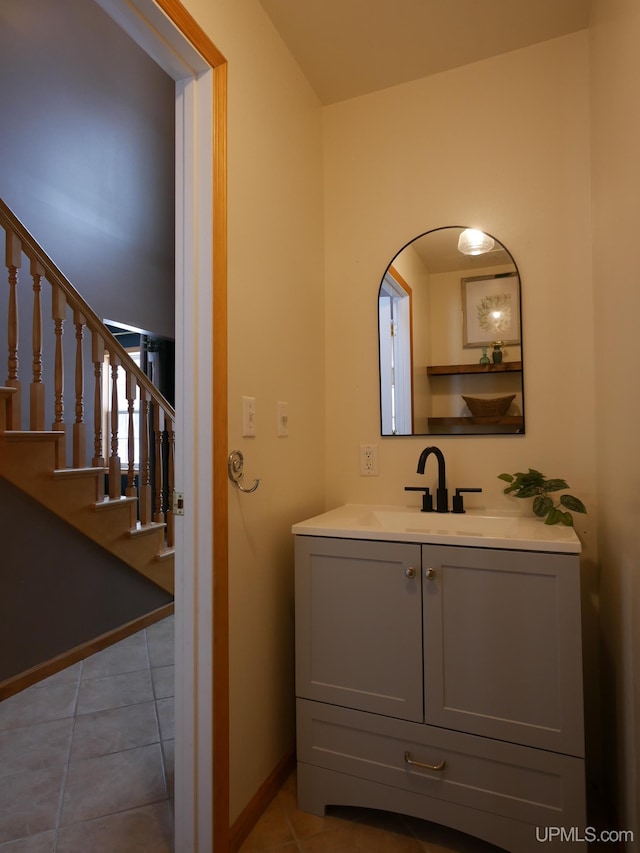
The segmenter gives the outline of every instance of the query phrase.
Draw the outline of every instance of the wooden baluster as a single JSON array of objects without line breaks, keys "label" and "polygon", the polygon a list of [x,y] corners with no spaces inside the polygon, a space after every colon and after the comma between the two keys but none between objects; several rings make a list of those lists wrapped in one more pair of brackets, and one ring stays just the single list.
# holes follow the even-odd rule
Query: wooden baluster
[{"label": "wooden baluster", "polygon": [[66,298],[64,292],[56,285],[52,285],[52,316],[55,328],[54,394],[54,412],[55,418],[52,429],[63,433],[58,442],[57,449],[56,467],[61,468],[66,467],[66,426],[64,422],[64,402],[63,398],[64,386],[63,341],[64,324],[66,309]]},{"label": "wooden baluster", "polygon": [[126,392],[128,407],[128,471],[127,478],[126,495],[137,498],[138,492],[135,482],[135,453],[136,447],[135,443],[134,412],[136,397],[137,382],[133,372],[127,372],[126,379]]},{"label": "wooden baluster", "polygon": [[[104,469],[105,465],[103,442],[103,385],[104,342],[102,336],[96,332],[92,332],[92,360],[94,367],[94,452],[91,466]],[[104,477],[100,476],[98,480],[97,498],[98,502],[104,498]]]},{"label": "wooden baluster", "polygon": [[140,509],[140,521],[142,525],[150,524],[152,515],[152,500],[150,474],[149,434],[150,406],[147,390],[140,387],[140,438],[141,442],[140,457],[140,495],[139,499]]},{"label": "wooden baluster", "polygon": [[165,413],[165,426],[167,430],[168,438],[167,488],[166,543],[168,547],[174,547],[175,543],[175,517],[173,513],[173,494],[175,486],[174,477],[175,451],[175,432],[173,420]]},{"label": "wooden baluster", "polygon": [[84,327],[87,319],[78,310],[74,310],[74,323],[76,331],[75,384],[75,421],[73,427],[73,468],[83,468],[86,463],[86,425],[84,421],[84,365],[83,342]]},{"label": "wooden baluster", "polygon": [[120,365],[119,359],[111,352],[111,410],[110,414],[111,418],[111,454],[109,460],[109,497],[112,499],[121,497],[121,462],[118,450],[118,391],[117,387],[118,369]]},{"label": "wooden baluster", "polygon": [[6,264],[8,271],[9,297],[8,312],[8,377],[5,386],[17,388],[16,394],[11,394],[7,401],[7,428],[11,430],[21,430],[21,383],[18,377],[18,311],[17,294],[18,272],[21,266],[22,254],[22,245],[16,234],[10,231],[6,232]]},{"label": "wooden baluster", "polygon": [[38,261],[31,259],[30,271],[33,281],[33,316],[32,320],[33,378],[30,388],[30,431],[43,431],[45,427],[45,388],[42,378],[42,319],[41,296],[41,283],[45,273],[44,268]]},{"label": "wooden baluster", "polygon": [[153,408],[153,431],[155,443],[155,465],[154,470],[155,484],[155,504],[154,521],[160,523],[165,521],[163,509],[163,462],[162,457],[163,433],[160,427],[160,408],[157,403]]},{"label": "wooden baluster", "polygon": [[96,332],[92,333],[92,360],[94,367],[94,455],[92,461],[92,467],[105,467],[105,463],[103,443],[103,380],[104,346],[103,337]]}]

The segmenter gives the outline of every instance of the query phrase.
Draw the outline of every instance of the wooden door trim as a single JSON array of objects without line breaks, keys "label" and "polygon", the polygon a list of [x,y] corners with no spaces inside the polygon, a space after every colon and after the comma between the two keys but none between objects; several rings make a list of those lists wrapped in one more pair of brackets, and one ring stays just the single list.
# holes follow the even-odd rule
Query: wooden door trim
[{"label": "wooden door trim", "polygon": [[204,31],[178,0],[154,0],[174,25],[198,52],[213,71],[213,228],[212,243],[213,339],[212,414],[213,470],[212,474],[213,584],[212,612],[213,616],[213,735],[213,841],[215,851],[227,851],[229,846],[229,653],[228,562],[228,492],[226,466],[228,422],[227,391],[227,117],[228,110],[227,89],[227,61]]}]

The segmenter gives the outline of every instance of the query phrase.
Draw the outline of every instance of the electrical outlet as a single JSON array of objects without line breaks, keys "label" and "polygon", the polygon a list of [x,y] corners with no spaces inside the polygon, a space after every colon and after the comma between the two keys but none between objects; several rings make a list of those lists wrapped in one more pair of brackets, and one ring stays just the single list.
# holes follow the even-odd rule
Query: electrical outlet
[{"label": "electrical outlet", "polygon": [[360,472],[361,476],[378,476],[379,472],[378,467],[378,452],[377,445],[360,445]]},{"label": "electrical outlet", "polygon": [[277,404],[277,433],[278,437],[284,437],[288,436],[288,403],[279,401]]},{"label": "electrical outlet", "polygon": [[255,397],[242,396],[242,437],[254,437],[256,434],[256,402]]}]

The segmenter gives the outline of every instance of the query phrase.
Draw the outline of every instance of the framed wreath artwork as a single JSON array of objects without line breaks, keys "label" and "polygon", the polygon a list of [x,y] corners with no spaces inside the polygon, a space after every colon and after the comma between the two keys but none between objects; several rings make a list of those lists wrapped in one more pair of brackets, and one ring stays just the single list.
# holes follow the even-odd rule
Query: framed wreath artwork
[{"label": "framed wreath artwork", "polygon": [[462,278],[463,348],[476,348],[490,345],[493,341],[500,340],[505,346],[520,344],[520,322],[519,277],[516,272],[502,275],[481,276]]}]

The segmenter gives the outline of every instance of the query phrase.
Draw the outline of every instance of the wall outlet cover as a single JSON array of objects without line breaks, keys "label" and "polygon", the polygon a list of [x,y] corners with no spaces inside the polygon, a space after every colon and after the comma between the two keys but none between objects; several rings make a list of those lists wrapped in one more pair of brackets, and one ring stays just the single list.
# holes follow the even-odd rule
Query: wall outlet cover
[{"label": "wall outlet cover", "polygon": [[378,457],[378,450],[377,445],[369,444],[364,445],[360,445],[360,472],[361,476],[379,476]]}]

